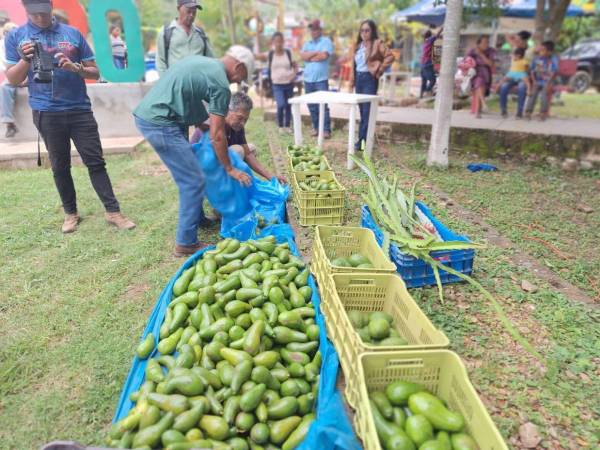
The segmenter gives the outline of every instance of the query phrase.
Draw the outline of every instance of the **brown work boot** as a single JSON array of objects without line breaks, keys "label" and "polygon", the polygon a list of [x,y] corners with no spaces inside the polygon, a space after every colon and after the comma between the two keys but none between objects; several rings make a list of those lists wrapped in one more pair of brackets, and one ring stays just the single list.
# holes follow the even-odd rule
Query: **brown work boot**
[{"label": "brown work boot", "polygon": [[175,257],[185,257],[190,256],[194,254],[198,251],[208,246],[207,244],[200,242],[192,245],[186,246],[177,244],[173,253]]},{"label": "brown work boot", "polygon": [[130,230],[135,228],[137,225],[127,218],[120,212],[106,212],[105,215],[106,220],[109,224],[114,226],[120,230]]},{"label": "brown work boot", "polygon": [[66,234],[75,232],[81,219],[78,213],[73,214],[66,214],[65,217],[64,222],[61,229],[63,234],[64,233]]}]

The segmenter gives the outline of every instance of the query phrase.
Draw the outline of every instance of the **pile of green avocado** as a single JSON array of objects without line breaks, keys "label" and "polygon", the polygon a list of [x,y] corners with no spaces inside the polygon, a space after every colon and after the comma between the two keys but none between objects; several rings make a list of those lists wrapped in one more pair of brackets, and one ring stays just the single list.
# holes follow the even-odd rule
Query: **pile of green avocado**
[{"label": "pile of green avocado", "polygon": [[299,188],[303,191],[311,192],[318,191],[327,191],[338,190],[341,188],[335,180],[329,180],[323,179],[318,175],[312,175],[307,177],[302,181],[298,181]]},{"label": "pile of green avocado", "polygon": [[471,436],[463,432],[465,422],[461,414],[449,410],[442,400],[428,392],[424,387],[418,384],[405,381],[396,381],[387,385],[384,392],[378,391],[370,393],[370,406],[380,444],[384,450],[477,450],[478,446]]},{"label": "pile of green avocado", "polygon": [[309,146],[302,146],[292,145],[288,147],[288,152],[293,170],[296,171],[325,171],[330,169],[322,150],[320,149]]},{"label": "pile of green avocado", "polygon": [[294,171],[324,171],[329,170],[328,164],[324,156],[309,156],[305,156],[293,157],[291,159],[292,167]]},{"label": "pile of green avocado", "polygon": [[408,341],[401,337],[396,329],[393,325],[393,317],[387,313],[378,311],[372,312],[364,312],[356,310],[349,310],[348,316],[352,325],[363,342],[380,346],[401,346],[408,345]]},{"label": "pile of green avocado", "polygon": [[[171,301],[160,329],[159,356],[149,359],[145,371],[145,383],[130,397],[136,404],[129,415],[114,425],[107,440],[109,445],[116,448],[184,450],[199,448],[241,450],[292,450],[302,442],[315,416],[313,412],[318,386],[321,358],[319,351],[319,328],[315,322],[315,311],[311,302],[312,291],[308,283],[309,272],[302,260],[291,254],[288,244],[277,244],[273,236],[242,243],[233,239],[226,239],[218,243],[215,250],[208,251],[176,280]],[[154,351],[154,337],[151,333],[140,344],[136,352],[140,359],[148,358]]]},{"label": "pile of green avocado", "polygon": [[308,145],[300,146],[302,145],[291,145],[287,147],[290,158],[309,157],[318,157],[323,156],[323,151],[319,148]]},{"label": "pile of green avocado", "polygon": [[339,257],[331,260],[331,264],[334,266],[352,268],[372,268],[374,267],[369,258],[361,254],[357,253],[351,255],[348,257]]}]

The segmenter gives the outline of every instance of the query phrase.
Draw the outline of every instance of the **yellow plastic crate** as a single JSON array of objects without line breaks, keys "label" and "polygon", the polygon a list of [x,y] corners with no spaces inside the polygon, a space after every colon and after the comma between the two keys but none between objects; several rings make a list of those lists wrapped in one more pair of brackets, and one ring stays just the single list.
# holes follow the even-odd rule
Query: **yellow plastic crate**
[{"label": "yellow plastic crate", "polygon": [[477,443],[480,450],[508,450],[508,448],[471,383],[465,368],[457,354],[447,350],[428,350],[422,351],[369,353],[362,354],[358,362],[358,368],[360,376],[360,396],[354,421],[357,434],[363,442],[363,449],[368,450],[382,450],[373,421],[368,395],[370,391],[382,390],[391,382],[399,380],[415,382],[423,385],[431,392],[447,403],[448,408],[463,415],[466,423],[465,430]]},{"label": "yellow plastic crate", "polygon": [[[332,225],[341,224],[343,219],[345,200],[345,190],[336,179],[334,173],[330,171],[316,171],[312,172],[292,172],[291,176],[293,195],[299,214],[299,224],[303,226],[318,225]],[[305,191],[300,189],[299,182],[316,175],[321,179],[327,181],[335,181],[340,188],[336,190],[320,191]]]},{"label": "yellow plastic crate", "polygon": [[[311,268],[322,288],[329,282],[327,276],[332,273],[353,273],[357,274],[370,273],[396,273],[396,268],[376,242],[375,234],[369,229],[357,227],[345,227],[317,226],[313,246],[313,254]],[[332,265],[331,261],[339,257],[348,257],[357,252],[368,257],[374,268],[360,268],[344,267]]]},{"label": "yellow plastic crate", "polygon": [[[338,352],[340,361],[346,378],[346,398],[351,406],[356,407],[359,400],[358,368],[356,362],[362,353],[373,352],[404,351],[447,348],[450,343],[445,334],[434,326],[408,292],[402,279],[395,274],[331,274],[331,283],[326,283],[322,294],[327,327],[330,332],[330,336]],[[352,309],[364,312],[385,312],[393,316],[393,326],[403,338],[409,342],[407,346],[379,346],[363,342],[351,323],[348,314]]]}]

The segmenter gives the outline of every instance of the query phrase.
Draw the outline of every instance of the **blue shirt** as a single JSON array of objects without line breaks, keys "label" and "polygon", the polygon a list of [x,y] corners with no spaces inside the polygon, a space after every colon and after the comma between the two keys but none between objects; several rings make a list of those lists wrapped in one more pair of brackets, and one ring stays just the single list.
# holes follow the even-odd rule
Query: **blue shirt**
[{"label": "blue shirt", "polygon": [[537,56],[533,58],[532,63],[531,61],[530,71],[536,83],[543,85],[547,82],[551,80],[558,70],[558,66],[559,62],[557,56],[553,55],[552,56],[546,57]]},{"label": "blue shirt", "polygon": [[[51,27],[43,30],[30,22],[12,31],[6,39],[6,64],[13,65],[18,63],[20,59],[18,48],[33,38],[39,39],[45,50],[51,54],[63,53],[73,62],[91,61],[95,59],[92,51],[82,35],[76,28],[54,21]],[[33,71],[31,66],[28,76],[29,101],[31,109],[37,111],[54,111],[91,110],[91,103],[87,94],[85,82],[79,74],[56,68],[54,70],[52,83],[37,83],[33,81]]]},{"label": "blue shirt", "polygon": [[303,76],[305,82],[316,82],[328,80],[329,76],[329,61],[333,52],[333,45],[331,41],[328,37],[322,36],[316,40],[311,40],[305,43],[302,49],[302,52],[308,52],[313,51],[326,52],[330,55],[328,58],[322,61],[314,62],[306,62]]},{"label": "blue shirt", "polygon": [[361,45],[355,54],[355,62],[356,72],[368,72],[368,68],[366,60],[366,48],[364,44],[361,44]]}]

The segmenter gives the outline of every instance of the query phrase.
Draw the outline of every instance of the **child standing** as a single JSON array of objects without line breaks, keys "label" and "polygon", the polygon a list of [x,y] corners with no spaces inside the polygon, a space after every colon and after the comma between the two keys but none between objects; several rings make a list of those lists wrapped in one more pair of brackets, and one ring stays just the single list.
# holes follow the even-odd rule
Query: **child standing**
[{"label": "child standing", "polygon": [[558,70],[558,57],[553,54],[555,45],[553,41],[545,41],[540,46],[538,55],[532,61],[530,69],[531,78],[533,82],[531,95],[528,99],[526,109],[526,116],[529,120],[533,112],[538,95],[541,95],[540,120],[544,120],[548,117],[549,105],[552,94],[554,77],[556,77]]}]

